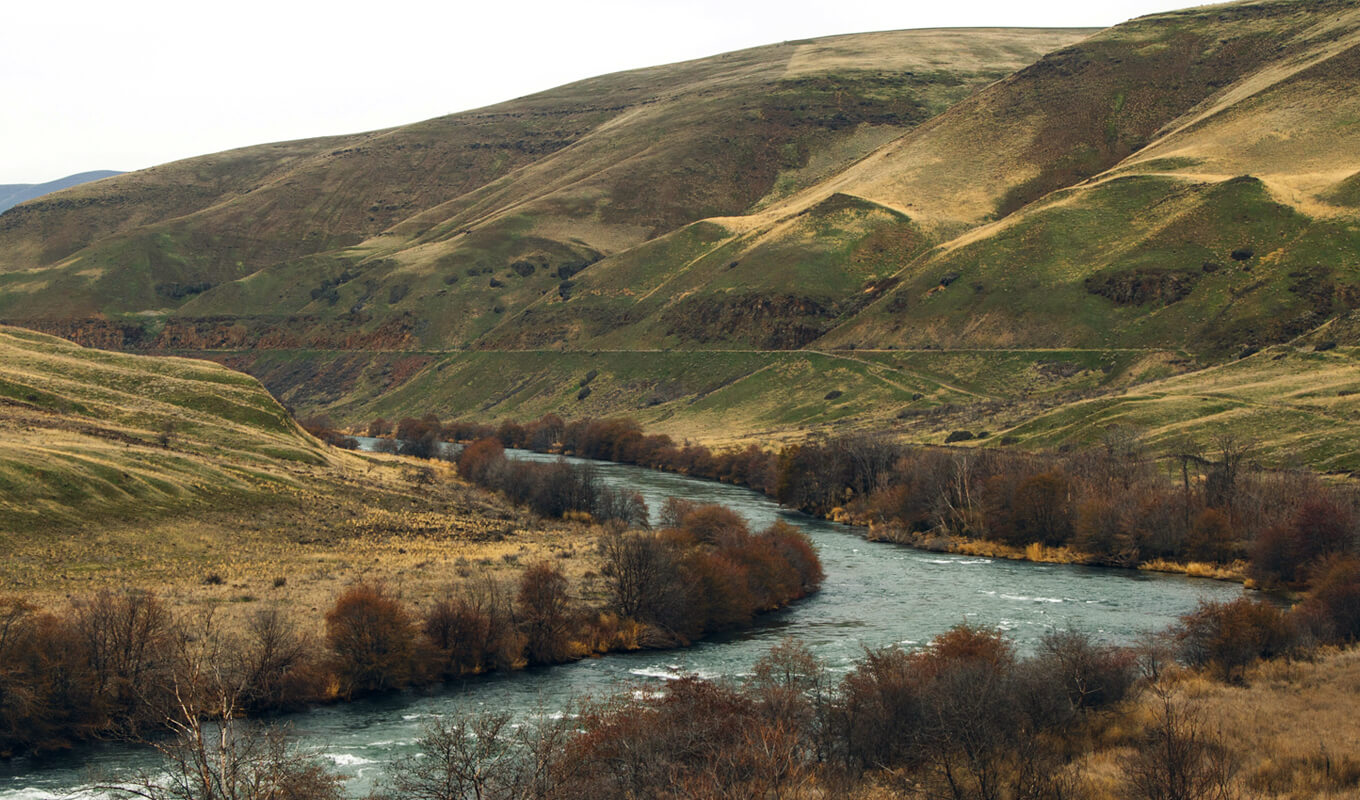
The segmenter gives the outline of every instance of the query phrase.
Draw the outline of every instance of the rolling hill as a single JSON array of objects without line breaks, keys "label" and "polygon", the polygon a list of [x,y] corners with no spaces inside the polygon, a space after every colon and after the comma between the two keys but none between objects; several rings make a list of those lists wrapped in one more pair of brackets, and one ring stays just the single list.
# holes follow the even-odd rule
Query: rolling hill
[{"label": "rolling hill", "polygon": [[0,326],[0,529],[11,531],[59,527],[95,516],[115,515],[131,509],[171,513],[236,497],[248,497],[273,487],[296,486],[311,468],[329,466],[336,457],[298,427],[286,410],[251,377],[200,360],[151,357],[87,349],[51,336]]},{"label": "rolling hill", "polygon": [[0,325],[0,589],[54,607],[98,589],[136,586],[165,590],[171,603],[201,610],[201,602],[231,600],[229,614],[249,614],[256,600],[265,598],[312,610],[314,621],[344,585],[357,579],[394,579],[422,598],[445,589],[456,559],[499,558],[505,552],[536,552],[561,544],[571,526],[533,524],[507,502],[457,481],[440,465],[417,468],[395,457],[357,454],[326,446],[305,432],[254,378],[202,360],[101,351],[30,331]]},{"label": "rolling hill", "polygon": [[371,134],[268,145],[169,164],[17,207],[0,217],[0,318],[62,322],[75,334],[88,317],[106,317],[83,334],[163,347],[464,347],[543,297],[569,295],[571,276],[609,255],[625,252],[708,217],[740,214],[821,181],[1049,49],[1080,39],[1086,31],[902,31],[780,44],[696,61],[596,78],[497,106]]},{"label": "rolling hill", "polygon": [[[660,429],[708,438],[800,436],[812,430],[885,425],[929,440],[965,424],[1049,445],[1077,429],[1042,419],[1069,403],[1124,396],[1140,384],[1225,366],[1264,347],[1285,347],[1307,381],[1303,356],[1324,345],[1344,372],[1360,326],[1360,104],[1353,87],[1360,59],[1360,7],[1340,0],[1251,0],[1144,17],[1103,31],[974,29],[877,33],[792,42],[594,79],[484,109],[371,134],[268,145],[193,159],[59,193],[0,215],[0,319],[106,347],[201,354],[253,373],[289,403],[356,421],[371,413],[425,412],[490,419],[555,411],[567,415],[629,413]],[[1200,435],[1215,416],[1177,412],[1165,421],[1133,415],[1155,430],[1175,417],[1184,436]],[[1328,455],[1284,447],[1278,453],[1347,469]]]},{"label": "rolling hill", "polygon": [[40,184],[0,184],[0,214],[14,206],[63,189],[121,174],[120,172],[104,170],[80,173],[56,180]]}]

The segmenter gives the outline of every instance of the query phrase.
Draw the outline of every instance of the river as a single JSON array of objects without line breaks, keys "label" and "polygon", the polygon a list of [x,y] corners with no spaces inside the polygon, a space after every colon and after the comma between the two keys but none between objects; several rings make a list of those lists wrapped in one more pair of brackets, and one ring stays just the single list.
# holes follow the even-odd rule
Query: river
[{"label": "river", "polygon": [[[827,576],[820,593],[787,609],[764,616],[754,628],[675,651],[619,653],[566,665],[479,677],[432,692],[412,693],[321,708],[286,718],[300,744],[314,748],[351,779],[348,787],[356,797],[368,793],[387,759],[412,750],[423,721],[462,708],[509,709],[526,716],[563,708],[572,698],[609,693],[632,684],[656,684],[688,671],[706,677],[739,679],[770,646],[789,636],[800,638],[835,671],[844,672],[865,649],[894,644],[913,647],[962,622],[1002,629],[1023,649],[1031,647],[1048,630],[1071,626],[1112,642],[1126,643],[1165,627],[1202,600],[1229,600],[1243,592],[1237,585],[1179,576],[1067,565],[1050,565],[926,552],[899,545],[865,542],[861,530],[785,509],[759,493],[739,487],[624,465],[592,461],[604,482],[640,491],[655,516],[667,496],[726,505],[744,516],[755,530],[781,519],[805,530],[817,547]],[[148,750],[122,745],[83,746],[76,753],[0,764],[0,800],[44,800],[61,797],[89,798],[92,776],[154,767],[156,761]],[[557,457],[511,450],[512,457],[539,460]],[[367,450],[375,440],[360,440]]]}]

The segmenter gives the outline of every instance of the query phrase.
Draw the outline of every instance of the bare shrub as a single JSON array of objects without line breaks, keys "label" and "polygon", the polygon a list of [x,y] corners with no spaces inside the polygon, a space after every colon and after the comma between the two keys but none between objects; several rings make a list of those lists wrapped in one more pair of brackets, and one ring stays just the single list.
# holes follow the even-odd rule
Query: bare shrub
[{"label": "bare shrub", "polygon": [[426,726],[418,742],[420,753],[397,758],[388,767],[389,780],[394,796],[408,800],[462,800],[509,796],[521,768],[510,714],[505,712],[487,712],[436,720]]},{"label": "bare shrub", "polygon": [[1153,722],[1139,740],[1133,752],[1122,759],[1121,765],[1125,775],[1124,796],[1132,800],[1228,800],[1234,796],[1230,789],[1230,781],[1239,766],[1216,732],[1209,729],[1200,709],[1188,700],[1176,696],[1164,685],[1154,685],[1155,715]]},{"label": "bare shrub", "polygon": [[571,654],[571,636],[574,626],[574,616],[572,612],[568,580],[556,566],[545,561],[530,566],[520,577],[517,608],[526,642],[525,652],[530,663],[543,664],[557,663],[568,659]]},{"label": "bare shrub", "polygon": [[241,705],[249,712],[297,708],[320,698],[323,692],[324,672],[315,657],[314,645],[298,629],[294,622],[278,608],[259,610],[247,620],[242,643],[237,652],[237,670],[241,676]]},{"label": "bare shrub", "polygon": [[412,680],[416,635],[411,618],[399,600],[381,585],[361,583],[346,589],[325,616],[326,637],[342,695],[346,697],[404,687]]}]

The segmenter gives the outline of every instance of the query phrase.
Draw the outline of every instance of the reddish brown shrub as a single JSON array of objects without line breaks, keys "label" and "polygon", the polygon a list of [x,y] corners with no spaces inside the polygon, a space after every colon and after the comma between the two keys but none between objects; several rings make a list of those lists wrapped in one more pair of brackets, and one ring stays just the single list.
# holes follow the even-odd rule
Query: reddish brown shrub
[{"label": "reddish brown shrub", "polygon": [[1227,603],[1202,603],[1196,611],[1182,617],[1178,637],[1180,658],[1193,666],[1212,666],[1224,680],[1231,680],[1240,675],[1244,668],[1258,659],[1274,657],[1288,652],[1297,642],[1297,634],[1285,613],[1275,606],[1244,597]]},{"label": "reddish brown shrub", "polygon": [[749,697],[735,689],[689,677],[668,683],[662,695],[640,701],[618,698],[586,708],[578,723],[583,732],[571,740],[560,763],[563,769],[562,796],[578,797],[715,798],[797,796],[797,789],[807,781],[810,767],[799,731],[767,719]]},{"label": "reddish brown shrub", "polygon": [[1231,559],[1235,549],[1235,537],[1231,520],[1224,511],[1214,508],[1206,508],[1195,517],[1191,525],[1186,541],[1186,554],[1189,558],[1201,561],[1221,562]]},{"label": "reddish brown shrub", "polygon": [[469,444],[460,451],[456,460],[459,473],[465,480],[482,485],[489,484],[492,471],[503,467],[505,462],[504,449],[500,442],[493,438],[484,438]]},{"label": "reddish brown shrub", "polygon": [[381,585],[362,583],[345,590],[325,617],[326,636],[341,695],[347,697],[405,687],[412,681],[416,657],[416,633],[410,616],[400,601]]},{"label": "reddish brown shrub", "polygon": [[1336,557],[1322,563],[1313,575],[1311,591],[1298,610],[1314,629],[1316,634],[1324,640],[1348,643],[1360,640],[1360,559],[1353,557]]},{"label": "reddish brown shrub", "polygon": [[525,653],[530,663],[547,664],[565,661],[571,656],[571,639],[574,629],[574,616],[571,605],[568,580],[554,564],[540,562],[527,568],[520,578],[517,602],[522,630],[526,639]]},{"label": "reddish brown shrub", "polygon": [[241,690],[241,702],[246,711],[255,712],[295,709],[324,698],[325,673],[318,661],[313,645],[279,609],[267,609],[252,615],[247,622],[241,648],[236,654]]},{"label": "reddish brown shrub", "polygon": [[491,615],[464,597],[449,594],[433,603],[423,620],[422,631],[433,652],[432,672],[445,679],[482,671],[488,666],[487,659],[489,653],[493,652],[496,633]]},{"label": "reddish brown shrub", "polygon": [[776,552],[799,575],[800,585],[797,590],[796,597],[802,597],[817,591],[825,577],[823,569],[815,548],[807,534],[791,525],[782,521],[778,521],[761,535],[770,540]]},{"label": "reddish brown shrub", "polygon": [[714,504],[698,506],[684,514],[679,521],[679,526],[696,537],[701,542],[712,545],[725,546],[734,539],[747,535],[748,529],[744,519],[734,511],[724,506]]},{"label": "reddish brown shrub", "polygon": [[684,568],[691,591],[691,622],[689,629],[691,638],[705,631],[718,631],[749,623],[758,604],[758,599],[753,597],[746,569],[739,562],[724,554],[703,550],[693,550],[687,557]]}]

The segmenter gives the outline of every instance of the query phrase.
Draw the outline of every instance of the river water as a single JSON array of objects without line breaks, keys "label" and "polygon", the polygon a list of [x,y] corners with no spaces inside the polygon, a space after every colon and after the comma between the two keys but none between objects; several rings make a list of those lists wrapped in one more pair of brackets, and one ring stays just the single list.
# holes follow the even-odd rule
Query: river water
[{"label": "river water", "polygon": [[[405,694],[318,709],[286,718],[300,745],[313,748],[351,778],[349,789],[359,797],[381,778],[383,764],[394,756],[412,751],[424,720],[460,709],[509,709],[526,716],[563,709],[572,698],[610,693],[634,685],[654,685],[683,673],[738,680],[767,649],[788,635],[802,640],[835,671],[844,672],[865,649],[894,644],[913,647],[962,622],[1000,628],[1023,649],[1032,646],[1048,630],[1071,626],[1108,641],[1126,643],[1165,627],[1202,600],[1231,600],[1243,591],[1236,585],[1177,576],[1065,565],[1048,565],[926,552],[899,545],[865,542],[860,529],[816,519],[781,507],[763,495],[744,488],[607,462],[591,462],[604,482],[640,491],[655,516],[668,496],[726,505],[744,516],[755,530],[781,519],[805,530],[818,548],[827,576],[820,594],[762,618],[755,628],[674,651],[612,654],[567,665],[479,677],[432,692]],[[73,754],[0,764],[0,800],[43,800],[60,797],[95,798],[87,788],[95,776],[109,776],[125,770],[154,768],[156,761],[148,751],[121,745],[86,747]],[[512,457],[539,460],[557,457],[511,450]],[[375,440],[360,440],[366,450]]]}]

